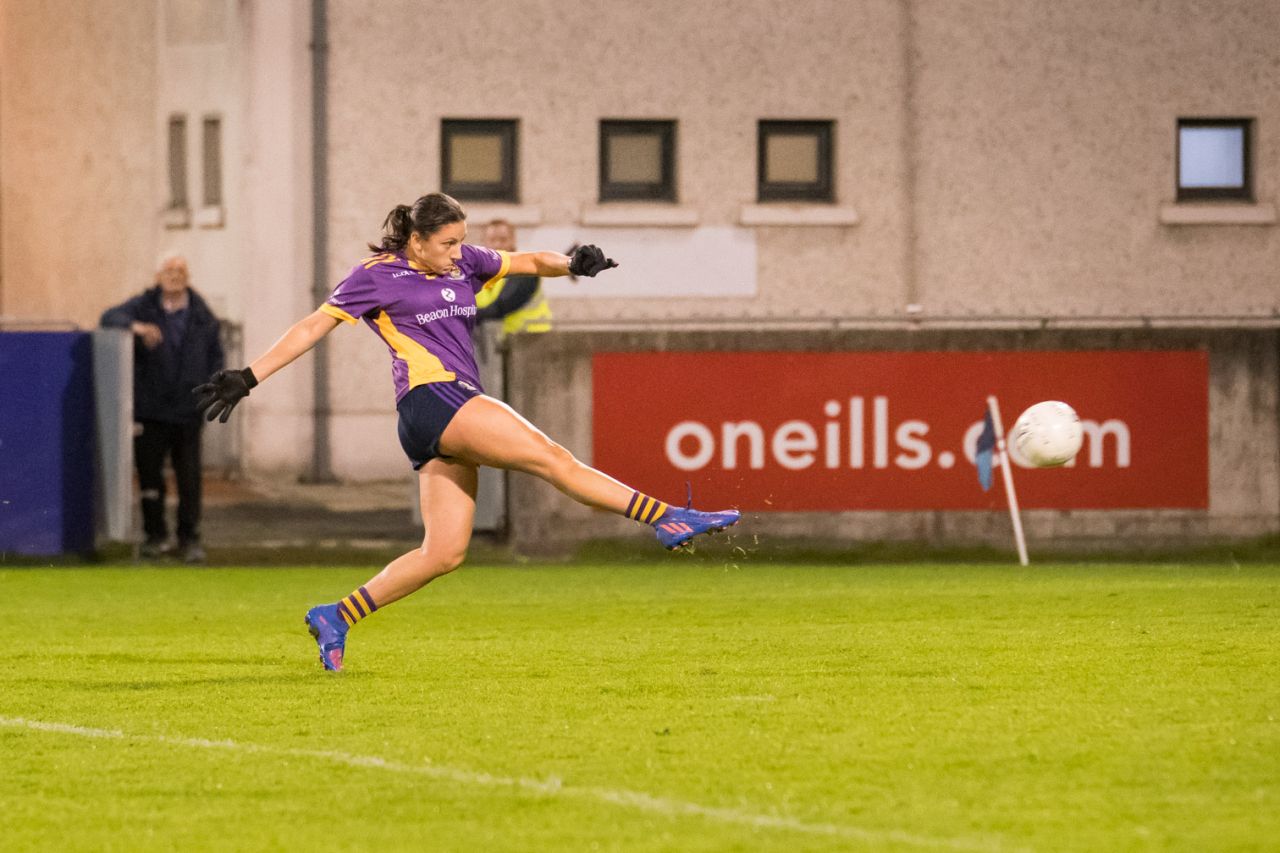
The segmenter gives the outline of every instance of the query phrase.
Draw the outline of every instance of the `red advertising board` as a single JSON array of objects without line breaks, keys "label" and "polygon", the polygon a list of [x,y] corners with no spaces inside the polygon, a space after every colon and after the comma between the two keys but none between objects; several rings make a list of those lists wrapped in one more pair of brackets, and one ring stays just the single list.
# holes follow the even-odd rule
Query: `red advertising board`
[{"label": "red advertising board", "polygon": [[994,509],[1006,506],[1001,475],[997,472],[991,492],[980,490],[973,458],[987,395],[997,396],[1007,431],[1024,408],[1042,400],[1064,400],[1078,412],[1085,428],[1085,442],[1074,463],[1062,468],[1036,469],[1015,460],[1013,476],[1020,504],[1026,508],[1208,508],[1208,359],[1205,351],[1182,351],[992,352],[708,352],[596,353],[593,364],[593,465],[634,487],[668,501],[682,501],[685,481],[691,482],[699,507],[733,507],[755,511]]}]

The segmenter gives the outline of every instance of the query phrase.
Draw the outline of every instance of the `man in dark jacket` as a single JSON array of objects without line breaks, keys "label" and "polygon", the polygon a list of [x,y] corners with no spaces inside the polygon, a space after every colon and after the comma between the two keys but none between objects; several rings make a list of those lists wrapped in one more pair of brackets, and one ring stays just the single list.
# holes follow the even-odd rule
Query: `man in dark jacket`
[{"label": "man in dark jacket", "polygon": [[202,298],[190,287],[188,265],[184,257],[170,256],[161,263],[154,286],[124,303],[104,311],[100,322],[103,327],[129,328],[134,334],[134,385],[135,457],[139,479],[145,538],[142,555],[151,559],[170,552],[165,514],[164,458],[171,457],[179,496],[177,535],[180,556],[187,562],[200,563],[206,558],[198,536],[201,511],[201,421],[192,389],[225,365],[218,321]]}]

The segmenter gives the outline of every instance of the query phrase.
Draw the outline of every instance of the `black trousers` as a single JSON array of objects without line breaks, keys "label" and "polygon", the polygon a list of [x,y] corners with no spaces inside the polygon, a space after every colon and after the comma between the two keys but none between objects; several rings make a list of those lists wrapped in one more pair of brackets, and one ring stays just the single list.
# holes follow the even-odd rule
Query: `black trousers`
[{"label": "black trousers", "polygon": [[178,493],[177,538],[182,545],[199,541],[202,483],[201,452],[202,421],[176,424],[149,420],[139,422],[141,429],[134,442],[135,459],[139,480],[144,530],[147,541],[157,542],[169,539],[165,515],[165,485],[164,468],[166,457],[171,457]]}]

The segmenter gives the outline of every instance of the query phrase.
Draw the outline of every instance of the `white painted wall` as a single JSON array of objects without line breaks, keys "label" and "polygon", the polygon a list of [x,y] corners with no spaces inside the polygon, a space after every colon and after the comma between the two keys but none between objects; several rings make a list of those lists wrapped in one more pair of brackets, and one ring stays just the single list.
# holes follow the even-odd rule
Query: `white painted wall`
[{"label": "white painted wall", "polygon": [[[244,325],[246,362],[263,353],[293,322],[315,309],[311,296],[312,278],[311,93],[310,4],[307,0],[273,0],[243,4],[244,87],[240,94],[245,139],[239,191],[243,200],[243,271],[235,282],[233,315]],[[295,476],[307,469],[311,455],[313,358],[308,355],[277,375],[236,412],[245,425],[245,466],[256,473],[277,472]]]}]

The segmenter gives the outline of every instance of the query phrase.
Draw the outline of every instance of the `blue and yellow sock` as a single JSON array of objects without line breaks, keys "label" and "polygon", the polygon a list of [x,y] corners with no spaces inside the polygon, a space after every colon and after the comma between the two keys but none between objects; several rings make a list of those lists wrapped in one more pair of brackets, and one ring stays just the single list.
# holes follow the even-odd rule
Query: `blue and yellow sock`
[{"label": "blue and yellow sock", "polygon": [[362,586],[357,590],[340,601],[337,606],[340,614],[349,627],[353,626],[364,618],[378,609],[366,588]]},{"label": "blue and yellow sock", "polygon": [[651,525],[656,523],[668,509],[668,504],[643,494],[635,490],[624,514],[629,518]]}]

